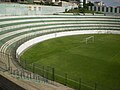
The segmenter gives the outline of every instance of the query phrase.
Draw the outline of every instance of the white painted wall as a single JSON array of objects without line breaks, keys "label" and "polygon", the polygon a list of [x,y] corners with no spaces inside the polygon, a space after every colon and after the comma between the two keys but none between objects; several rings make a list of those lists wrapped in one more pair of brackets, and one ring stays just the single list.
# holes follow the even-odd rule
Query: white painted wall
[{"label": "white painted wall", "polygon": [[71,31],[61,32],[49,34],[38,37],[30,40],[24,43],[20,46],[18,48],[16,52],[16,56],[18,59],[18,55],[19,55],[23,52],[28,48],[31,47],[31,46],[44,41],[46,40],[55,38],[60,37],[73,35],[86,34],[100,34],[105,33],[106,34],[110,33],[115,34],[120,34],[120,31],[118,31],[112,30],[114,31],[110,30],[82,30],[80,31]]},{"label": "white painted wall", "polygon": [[27,4],[29,5],[25,4],[16,4],[10,3],[12,4],[7,3],[9,4],[5,3],[7,4],[0,3],[0,15],[2,16],[6,16],[6,15],[10,16],[23,15],[37,15],[46,14],[50,14],[62,12],[65,12],[65,7],[57,6],[51,6],[37,5],[31,5]]}]

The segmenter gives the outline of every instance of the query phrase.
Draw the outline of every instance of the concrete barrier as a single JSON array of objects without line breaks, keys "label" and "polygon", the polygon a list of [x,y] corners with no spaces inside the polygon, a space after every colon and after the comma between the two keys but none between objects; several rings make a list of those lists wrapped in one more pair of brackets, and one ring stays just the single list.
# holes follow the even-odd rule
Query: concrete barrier
[{"label": "concrete barrier", "polygon": [[120,34],[120,31],[117,31],[113,30],[115,31],[111,30],[83,30],[81,31],[71,31],[61,32],[49,34],[38,37],[30,40],[24,43],[20,46],[18,48],[16,52],[16,56],[18,59],[18,56],[22,54],[25,50],[38,43],[42,42],[46,40],[60,37],[73,35],[86,34]]}]

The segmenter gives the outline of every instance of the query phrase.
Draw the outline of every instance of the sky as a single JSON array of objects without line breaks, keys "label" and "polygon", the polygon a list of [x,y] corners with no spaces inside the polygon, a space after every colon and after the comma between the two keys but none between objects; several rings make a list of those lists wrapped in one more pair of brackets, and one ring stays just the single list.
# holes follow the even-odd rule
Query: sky
[{"label": "sky", "polygon": [[90,1],[102,1],[108,6],[120,6],[120,0],[87,0]]}]

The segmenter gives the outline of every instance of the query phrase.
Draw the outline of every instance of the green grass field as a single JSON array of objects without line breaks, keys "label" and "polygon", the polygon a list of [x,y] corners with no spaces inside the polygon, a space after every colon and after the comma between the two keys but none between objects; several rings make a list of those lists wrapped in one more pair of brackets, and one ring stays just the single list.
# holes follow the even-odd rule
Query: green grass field
[{"label": "green grass field", "polygon": [[[47,40],[34,46],[26,51],[21,57],[22,58],[28,62],[30,63],[28,64],[36,63],[39,65],[41,65],[50,66],[55,68],[55,73],[59,74],[63,73],[67,73],[71,78],[77,80],[78,80],[80,77],[82,81],[87,83],[91,83],[91,84],[96,82],[98,87],[106,88],[101,90],[120,90],[120,35],[113,35],[109,34],[107,35],[101,34],[97,35],[80,35],[63,37],[49,40]],[[95,41],[93,44],[90,40],[87,45],[85,42],[84,43],[86,37],[90,37],[88,36],[93,36],[95,37]],[[108,88],[112,88],[113,89],[109,89]]]}]

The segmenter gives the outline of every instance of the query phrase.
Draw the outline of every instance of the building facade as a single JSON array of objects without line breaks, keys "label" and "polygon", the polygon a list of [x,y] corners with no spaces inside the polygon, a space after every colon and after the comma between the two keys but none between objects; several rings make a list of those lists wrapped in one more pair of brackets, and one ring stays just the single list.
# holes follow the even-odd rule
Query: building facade
[{"label": "building facade", "polygon": [[85,7],[85,4],[87,4],[87,0],[80,0],[80,7],[83,7],[81,8]]},{"label": "building facade", "polygon": [[107,13],[114,13],[112,14],[116,13],[120,13],[120,8],[118,7],[112,7],[100,6],[89,6],[89,10],[92,11],[100,12]]}]

